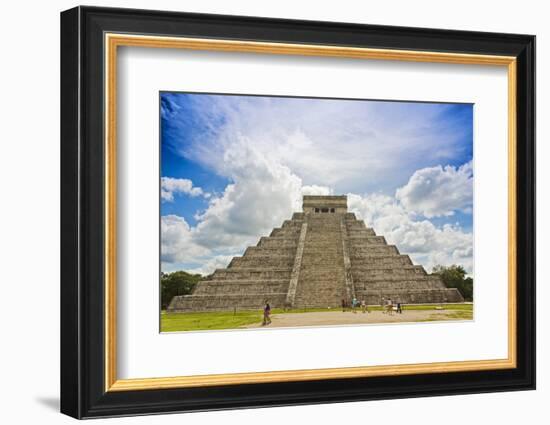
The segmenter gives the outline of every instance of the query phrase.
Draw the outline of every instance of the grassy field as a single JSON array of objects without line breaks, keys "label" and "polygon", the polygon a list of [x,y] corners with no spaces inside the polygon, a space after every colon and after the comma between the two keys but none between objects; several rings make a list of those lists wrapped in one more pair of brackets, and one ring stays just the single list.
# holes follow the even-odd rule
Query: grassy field
[{"label": "grassy field", "polygon": [[[184,313],[167,313],[163,311],[161,315],[161,332],[193,331],[212,330],[234,329],[261,322],[262,318],[262,311],[256,310],[254,311],[235,311]],[[439,306],[433,305],[405,305],[403,310],[434,310],[438,307],[442,308],[449,313],[446,316],[447,320],[459,320],[472,319],[473,311],[473,304],[446,304]],[[272,315],[284,313],[291,314],[298,314],[306,312],[341,312],[341,309],[298,309],[285,311],[281,309],[272,309]],[[440,316],[433,315],[428,317],[424,321],[442,320]],[[379,306],[369,306],[369,311],[379,311],[383,308]]]},{"label": "grassy field", "polygon": [[224,311],[222,312],[209,312],[187,313],[161,313],[161,332],[189,331],[206,330],[213,330],[234,329],[257,322],[262,320],[262,311],[238,311],[234,314],[233,312]]},{"label": "grassy field", "polygon": [[[449,310],[446,316],[446,320],[473,320],[473,312],[471,308],[470,310],[464,309],[460,309],[456,310]],[[442,320],[438,315],[432,315],[424,321],[435,321]]]}]

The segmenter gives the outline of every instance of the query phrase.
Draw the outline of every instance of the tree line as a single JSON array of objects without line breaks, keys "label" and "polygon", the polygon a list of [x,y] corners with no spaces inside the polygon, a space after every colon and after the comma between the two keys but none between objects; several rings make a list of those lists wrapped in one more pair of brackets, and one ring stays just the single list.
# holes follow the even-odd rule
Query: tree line
[{"label": "tree line", "polygon": [[462,295],[465,301],[473,301],[473,279],[466,276],[466,272],[463,266],[457,265],[445,266],[437,265],[432,269],[432,274],[439,276],[447,288],[457,288]]},{"label": "tree line", "polygon": [[161,273],[161,307],[163,310],[167,308],[170,302],[174,296],[191,294],[195,287],[202,277],[200,274],[191,274],[184,271],[176,271],[171,273]]}]

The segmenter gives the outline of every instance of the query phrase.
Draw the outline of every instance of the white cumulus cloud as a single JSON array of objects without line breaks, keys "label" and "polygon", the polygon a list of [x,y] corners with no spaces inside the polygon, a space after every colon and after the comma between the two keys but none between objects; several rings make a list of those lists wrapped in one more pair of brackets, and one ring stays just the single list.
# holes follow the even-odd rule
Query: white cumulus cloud
[{"label": "white cumulus cloud", "polygon": [[209,247],[242,247],[246,243],[254,243],[260,235],[268,234],[274,226],[278,226],[286,219],[288,219],[296,208],[300,207],[302,181],[285,166],[270,160],[257,150],[247,138],[241,138],[238,148],[228,150],[225,155],[226,172],[230,175],[232,183],[227,186],[221,196],[211,199],[206,210],[197,216],[196,239],[201,245]]},{"label": "white cumulus cloud", "polygon": [[186,271],[193,274],[200,274],[204,276],[213,273],[217,269],[225,268],[229,263],[234,256],[228,255],[217,255],[207,260],[207,261],[198,266],[199,267],[187,269]]},{"label": "white cumulus cloud", "polygon": [[183,263],[194,262],[206,256],[210,255],[210,250],[195,243],[192,230],[184,218],[176,215],[167,215],[161,217],[161,261],[164,263]]},{"label": "white cumulus cloud", "polygon": [[307,195],[324,196],[333,195],[334,193],[333,189],[329,187],[325,186],[314,185],[311,185],[307,186],[303,186],[301,191],[302,195]]},{"label": "white cumulus cloud", "polygon": [[406,185],[396,190],[396,198],[403,204],[406,209],[423,215],[428,218],[440,216],[452,216],[457,209],[466,212],[471,212],[473,199],[473,178],[472,163],[471,161],[457,168],[452,166],[438,166],[425,168],[415,171]]},{"label": "white cumulus cloud", "polygon": [[189,195],[193,197],[199,196],[203,196],[208,197],[209,195],[202,190],[202,188],[194,186],[192,181],[188,179],[177,178],[167,177],[161,177],[161,200],[170,202],[174,200],[174,194],[185,194]]}]

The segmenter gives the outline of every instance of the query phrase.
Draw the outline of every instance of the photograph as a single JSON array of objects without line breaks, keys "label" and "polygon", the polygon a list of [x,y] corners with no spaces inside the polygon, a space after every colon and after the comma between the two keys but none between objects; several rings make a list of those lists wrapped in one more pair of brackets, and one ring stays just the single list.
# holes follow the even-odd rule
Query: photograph
[{"label": "photograph", "polygon": [[420,100],[357,99],[165,91],[159,92],[160,147],[159,206],[160,304],[160,332],[206,331],[338,326],[395,325],[410,323],[474,320],[473,214],[474,210],[474,104],[431,102]]},{"label": "photograph", "polygon": [[[536,82],[536,32],[545,33],[543,14],[521,9],[499,10],[499,20],[490,19],[495,9],[462,8],[432,17],[394,6],[384,16],[336,5],[329,14],[291,2],[279,12],[257,17],[258,8],[187,7],[183,10],[88,6],[65,7],[58,19],[39,41],[51,34],[52,49],[34,49],[35,55],[15,55],[22,59],[60,56],[48,78],[30,78],[22,70],[35,68],[28,59],[16,72],[48,100],[56,97],[49,92],[60,87],[59,107],[35,116],[29,128],[28,114],[15,113],[14,141],[21,139],[21,129],[37,130],[36,150],[23,143],[25,155],[10,155],[14,191],[24,193],[16,179],[27,174],[18,157],[53,170],[60,190],[55,212],[57,226],[44,226],[44,217],[7,223],[40,223],[41,232],[60,229],[39,252],[52,254],[51,240],[60,239],[59,258],[43,257],[59,273],[60,291],[45,291],[41,283],[30,300],[55,312],[55,334],[34,333],[59,344],[36,372],[38,387],[54,381],[60,413],[79,419],[197,412],[200,419],[232,409],[254,409],[234,417],[256,423],[264,408],[306,409],[309,420],[334,402],[345,409],[327,418],[366,417],[351,402],[369,402],[367,419],[387,420],[389,403],[425,421],[447,419],[449,410],[460,423],[488,404],[514,423],[517,411],[533,411],[545,395],[536,390],[537,370],[536,248]],[[54,124],[61,148],[48,148],[59,162],[45,156],[46,129]],[[520,397],[527,409],[502,410],[504,397]],[[21,94],[21,84],[13,84],[16,112],[30,109]],[[29,196],[29,213],[47,203],[42,185],[37,196]],[[21,246],[14,244],[13,252],[28,253],[28,240],[20,237]],[[37,340],[33,337],[23,352],[35,353]],[[22,400],[13,413],[29,412]],[[164,421],[180,421],[178,415],[166,415]],[[33,329],[37,321],[16,330]],[[526,15],[538,17],[529,26]],[[25,265],[8,267],[20,273]]]}]

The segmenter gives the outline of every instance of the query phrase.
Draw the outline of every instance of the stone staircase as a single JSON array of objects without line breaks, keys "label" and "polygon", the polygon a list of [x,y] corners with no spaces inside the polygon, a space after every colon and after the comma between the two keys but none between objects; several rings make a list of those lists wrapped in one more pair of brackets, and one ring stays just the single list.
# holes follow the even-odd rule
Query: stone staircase
[{"label": "stone staircase", "polygon": [[306,218],[308,225],[296,295],[293,306],[297,308],[308,307],[323,308],[340,306],[342,299],[346,297],[345,292],[345,275],[342,242],[341,224],[342,214],[311,214]]}]

